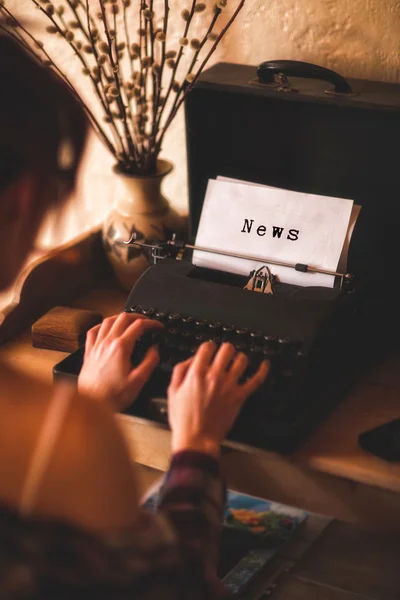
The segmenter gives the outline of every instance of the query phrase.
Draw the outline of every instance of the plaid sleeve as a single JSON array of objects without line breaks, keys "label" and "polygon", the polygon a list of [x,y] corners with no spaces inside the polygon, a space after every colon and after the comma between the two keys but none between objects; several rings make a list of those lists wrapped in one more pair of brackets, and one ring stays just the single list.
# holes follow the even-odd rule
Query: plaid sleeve
[{"label": "plaid sleeve", "polygon": [[163,485],[159,509],[168,519],[175,529],[179,544],[184,552],[200,561],[207,575],[215,578],[219,549],[220,537],[226,498],[226,489],[222,478],[220,464],[216,458],[200,452],[192,451],[184,451],[174,455]]}]

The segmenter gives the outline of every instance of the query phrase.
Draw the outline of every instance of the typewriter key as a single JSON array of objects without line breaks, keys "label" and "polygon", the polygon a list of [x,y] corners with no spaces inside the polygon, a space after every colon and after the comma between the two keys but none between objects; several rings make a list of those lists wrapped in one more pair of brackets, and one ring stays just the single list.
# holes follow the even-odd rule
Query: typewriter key
[{"label": "typewriter key", "polygon": [[264,359],[263,350],[262,346],[255,345],[251,345],[249,355],[250,363],[253,367],[257,367],[262,359]]},{"label": "typewriter key", "polygon": [[265,335],[263,340],[269,344],[273,344],[277,342],[277,338],[274,336],[269,335]]},{"label": "typewriter key", "polygon": [[155,315],[155,318],[161,321],[163,321],[168,317],[168,313],[166,312],[161,311],[157,311]]},{"label": "typewriter key", "polygon": [[261,341],[263,335],[261,331],[253,331],[249,333],[252,340],[257,341]]},{"label": "typewriter key", "polygon": [[171,314],[168,316],[168,320],[170,323],[174,323],[180,320],[181,319],[181,315],[179,314]]},{"label": "typewriter key", "polygon": [[236,335],[243,337],[248,334],[248,329],[242,328],[238,328],[240,329],[236,329]]},{"label": "typewriter key", "polygon": [[195,323],[196,328],[202,330],[200,329],[204,329],[207,325],[207,322],[202,320],[196,320]]},{"label": "typewriter key", "polygon": [[209,323],[208,327],[212,333],[215,333],[220,330],[222,326],[221,323],[217,322],[211,322],[213,323]]},{"label": "typewriter key", "polygon": [[193,317],[187,316],[189,317],[183,317],[182,319],[182,323],[186,325],[191,325],[195,323],[195,319]]},{"label": "typewriter key", "polygon": [[224,333],[229,334],[235,332],[235,326],[231,325],[223,325],[222,329]]},{"label": "typewriter key", "polygon": [[196,341],[198,341],[200,343],[205,343],[203,342],[209,341],[209,337],[205,334],[199,334],[195,336]]},{"label": "typewriter key", "polygon": [[235,344],[235,347],[238,352],[245,352],[248,348],[247,344],[242,342],[240,342]]},{"label": "typewriter key", "polygon": [[154,315],[155,311],[153,308],[142,309],[142,314],[148,317],[150,317]]},{"label": "typewriter key", "polygon": [[172,327],[171,328],[167,328],[169,329],[167,330],[169,335],[176,337],[180,335],[180,331],[176,328]]},{"label": "typewriter key", "polygon": [[287,347],[291,342],[291,340],[290,339],[286,337],[283,337],[278,339],[278,342],[281,347]]},{"label": "typewriter key", "polygon": [[134,306],[128,308],[127,312],[136,313],[141,313],[143,309],[142,306],[138,305],[134,305]]}]

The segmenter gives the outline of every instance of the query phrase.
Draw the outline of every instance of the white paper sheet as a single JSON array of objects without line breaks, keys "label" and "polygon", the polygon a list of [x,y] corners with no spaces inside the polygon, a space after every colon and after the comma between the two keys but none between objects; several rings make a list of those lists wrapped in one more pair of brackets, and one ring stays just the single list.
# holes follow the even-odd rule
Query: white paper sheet
[{"label": "white paper sheet", "polygon": [[[223,180],[209,180],[196,240],[196,245],[228,252],[253,256],[268,264],[268,259],[291,263],[302,263],[325,270],[336,270],[346,238],[353,206],[352,200],[319,196],[242,182]],[[193,255],[194,265],[246,274],[260,266],[260,262],[195,251]],[[334,276],[314,273],[301,273],[290,268],[273,265],[271,269],[280,281],[300,285],[333,287]]]},{"label": "white paper sheet", "polygon": [[[349,223],[344,244],[342,250],[341,255],[338,262],[337,268],[338,272],[347,273],[348,252],[351,240],[357,220],[359,216],[361,210],[361,206],[353,204]],[[228,182],[245,184],[253,186],[263,187],[271,189],[279,189],[272,186],[250,182],[245,181],[227,177],[223,176],[217,176],[217,181],[223,181]]]}]

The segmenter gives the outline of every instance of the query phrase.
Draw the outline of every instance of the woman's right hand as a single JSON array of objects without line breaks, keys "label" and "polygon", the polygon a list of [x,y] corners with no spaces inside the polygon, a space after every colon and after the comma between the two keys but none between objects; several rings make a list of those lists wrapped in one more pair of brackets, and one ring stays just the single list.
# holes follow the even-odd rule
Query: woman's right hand
[{"label": "woman's right hand", "polygon": [[191,449],[218,456],[222,442],[231,428],[245,401],[265,380],[269,371],[269,361],[262,362],[257,372],[244,383],[239,383],[248,365],[248,360],[245,354],[236,352],[234,346],[228,343],[224,344],[216,352],[216,345],[210,341],[201,345],[194,357],[175,366],[168,392],[169,423],[172,431],[172,452]]}]

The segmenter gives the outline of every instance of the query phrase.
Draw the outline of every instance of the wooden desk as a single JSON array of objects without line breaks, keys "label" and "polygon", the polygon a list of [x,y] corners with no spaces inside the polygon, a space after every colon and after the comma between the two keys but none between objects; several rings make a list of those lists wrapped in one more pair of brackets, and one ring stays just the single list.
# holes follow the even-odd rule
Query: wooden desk
[{"label": "wooden desk", "polygon": [[[306,445],[294,455],[283,457],[274,453],[225,448],[223,460],[229,486],[264,497],[298,506],[344,520],[373,524],[381,528],[400,530],[400,464],[388,463],[362,451],[357,444],[358,433],[400,416],[400,356],[373,371],[317,430]],[[8,325],[9,339],[0,348],[0,359],[17,370],[36,378],[52,381],[52,367],[66,355],[60,352],[34,349],[31,344],[28,323],[24,321],[24,331],[11,335],[13,328]],[[120,415],[119,420],[127,438],[132,456],[136,461],[156,469],[166,470],[169,459],[169,432],[161,426],[147,423],[131,417]],[[100,277],[95,280],[92,290],[79,295],[79,287],[75,277],[75,288],[78,292],[74,298],[70,295],[64,303],[76,307],[96,310],[107,316],[118,313],[126,301],[126,292],[119,290],[112,279]],[[96,253],[82,251],[81,256],[88,259],[86,267],[90,269],[94,255],[98,266],[91,273],[91,282],[94,278],[93,273],[103,273],[104,269],[99,268],[99,261],[105,260],[98,249]],[[49,272],[56,278],[50,283],[57,288],[57,278],[63,277],[63,287],[68,289],[61,261],[59,270],[52,266]],[[83,286],[86,286],[85,270],[80,263]],[[27,319],[28,312],[23,305],[19,312]],[[48,310],[50,302],[47,295],[43,312]],[[34,288],[35,277],[33,272],[29,285]],[[35,307],[35,319],[39,310],[37,301]],[[53,304],[62,303],[58,296]],[[27,303],[22,292],[22,305]],[[46,272],[46,265],[40,268]]]}]

